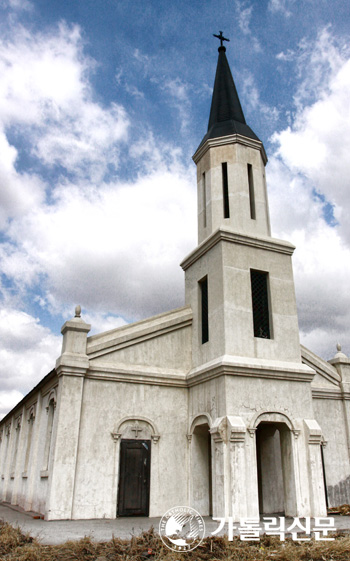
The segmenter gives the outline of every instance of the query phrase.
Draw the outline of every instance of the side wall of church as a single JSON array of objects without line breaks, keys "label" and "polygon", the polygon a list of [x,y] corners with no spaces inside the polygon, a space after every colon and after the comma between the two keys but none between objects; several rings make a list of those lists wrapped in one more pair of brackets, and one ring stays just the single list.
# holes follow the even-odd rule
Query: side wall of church
[{"label": "side wall of church", "polygon": [[44,514],[46,505],[51,460],[55,429],[55,410],[57,397],[58,383],[57,376],[53,375],[36,391],[30,393],[27,399],[22,402],[20,407],[14,408],[12,415],[8,416],[2,421],[0,431],[1,438],[0,459],[0,500],[19,506],[28,511],[34,511]]},{"label": "side wall of church", "polygon": [[350,453],[344,408],[347,407],[350,414],[350,402],[342,399],[321,399],[313,398],[313,405],[316,418],[321,428],[325,442],[323,450],[325,473],[329,507],[338,506],[345,503],[350,504]]}]

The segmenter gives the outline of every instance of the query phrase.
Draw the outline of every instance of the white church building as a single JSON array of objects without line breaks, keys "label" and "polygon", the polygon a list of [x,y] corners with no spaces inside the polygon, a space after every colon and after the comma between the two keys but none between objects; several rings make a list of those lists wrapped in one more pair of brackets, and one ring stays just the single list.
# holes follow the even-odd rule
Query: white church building
[{"label": "white church building", "polygon": [[42,514],[47,520],[109,518],[134,515],[160,517],[172,506],[189,505],[204,515],[219,517],[257,517],[262,513],[283,513],[290,516],[326,516],[326,507],[350,502],[350,361],[340,349],[328,363],[300,345],[292,262],[293,244],[271,237],[265,170],[267,159],[263,144],[246,123],[224,49],[220,45],[208,130],[193,157],[197,170],[198,198],[198,245],[181,263],[185,276],[185,306],[160,315],[89,337],[90,326],[85,322],[77,305],[75,317],[62,325],[63,347],[54,369],[0,422],[0,500]]}]

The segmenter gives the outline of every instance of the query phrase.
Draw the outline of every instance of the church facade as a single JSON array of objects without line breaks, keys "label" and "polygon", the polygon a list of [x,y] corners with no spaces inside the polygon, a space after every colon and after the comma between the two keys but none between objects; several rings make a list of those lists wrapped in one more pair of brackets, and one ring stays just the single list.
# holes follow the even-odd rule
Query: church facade
[{"label": "church facade", "polygon": [[0,500],[43,514],[47,520],[105,518],[133,515],[161,516],[172,506],[189,505],[203,515],[218,517],[258,517],[260,513],[283,513],[287,516],[326,516],[326,507],[350,502],[350,360],[339,350],[328,363],[300,345],[292,263],[293,246],[288,242],[271,237],[265,170],[267,159],[262,141],[247,126],[225,53],[225,47],[220,46],[208,130],[193,158],[197,168],[198,198],[198,245],[181,263],[185,276],[185,306],[148,319],[89,337],[90,326],[83,319],[78,306],[74,318],[64,324],[62,351],[53,370],[0,422]]}]

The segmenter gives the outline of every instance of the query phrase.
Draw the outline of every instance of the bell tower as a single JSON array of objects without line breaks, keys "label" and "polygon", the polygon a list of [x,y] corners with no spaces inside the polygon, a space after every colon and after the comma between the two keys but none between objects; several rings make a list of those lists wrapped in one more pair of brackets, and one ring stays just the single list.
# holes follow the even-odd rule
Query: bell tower
[{"label": "bell tower", "polygon": [[186,304],[191,306],[193,311],[193,366],[198,367],[212,361],[220,361],[224,357],[242,357],[254,361],[258,360],[300,362],[300,342],[291,258],[294,248],[290,243],[272,238],[271,234],[265,173],[267,158],[263,144],[246,122],[237,91],[226,56],[226,49],[222,43],[225,38],[220,34],[220,45],[210,112],[208,130],[193,157],[197,167],[198,205],[198,246],[181,264],[185,272],[186,294]]},{"label": "bell tower", "polygon": [[[208,129],[193,158],[197,166],[198,202],[198,246],[184,260],[186,305],[192,307],[192,368],[187,377],[191,426],[198,421],[202,428],[193,432],[192,461],[197,468],[199,463],[197,450],[202,446],[202,457],[211,454],[212,491],[205,486],[204,476],[200,486],[195,476],[191,482],[191,502],[197,508],[211,504],[214,517],[231,516],[235,520],[247,516],[258,517],[260,513],[284,512],[286,516],[324,516],[326,512],[320,446],[322,431],[314,417],[311,387],[314,371],[302,362],[292,264],[293,244],[271,237],[265,170],[267,159],[263,144],[246,122],[222,43],[225,39],[220,31],[220,44]],[[201,439],[206,429],[205,422],[209,422],[210,448],[205,448]]]},{"label": "bell tower", "polygon": [[226,47],[220,46],[207,134],[204,137],[193,158],[197,166],[198,204],[198,238],[199,244],[220,227],[248,234],[270,236],[270,227],[265,176],[266,154],[262,143],[246,123],[244,115],[226,56]]}]

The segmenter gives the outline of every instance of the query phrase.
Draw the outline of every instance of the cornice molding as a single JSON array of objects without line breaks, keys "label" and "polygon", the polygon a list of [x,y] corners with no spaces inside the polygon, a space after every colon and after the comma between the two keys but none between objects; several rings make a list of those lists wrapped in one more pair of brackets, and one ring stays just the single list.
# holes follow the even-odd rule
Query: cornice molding
[{"label": "cornice molding", "polygon": [[244,363],[239,361],[239,357],[237,357],[237,362],[221,360],[216,363],[210,363],[192,371],[187,377],[187,382],[189,387],[208,381],[221,376],[232,376],[260,378],[289,381],[311,383],[314,376],[315,372],[306,366],[298,363],[291,363],[290,365],[274,363],[273,362],[264,364]]},{"label": "cornice molding", "polygon": [[221,241],[266,250],[284,254],[291,256],[295,250],[295,246],[288,242],[273,238],[257,237],[247,235],[219,228],[198,246],[181,262],[180,266],[185,270]]},{"label": "cornice molding", "polygon": [[158,371],[153,368],[147,368],[136,365],[119,365],[116,367],[106,364],[95,364],[94,362],[87,373],[86,378],[89,379],[118,382],[122,382],[138,384],[143,384],[187,388],[186,374],[173,371],[164,372],[163,368]]},{"label": "cornice molding", "polygon": [[89,363],[88,356],[84,355],[67,352],[61,355],[57,360],[55,369],[58,377],[62,375],[67,375],[76,376],[80,377],[85,375],[89,367]]},{"label": "cornice molding", "polygon": [[268,160],[262,141],[261,141],[246,137],[238,134],[234,134],[216,138],[209,139],[201,146],[200,146],[192,157],[193,161],[197,164],[199,161],[209,149],[230,144],[240,144],[260,151],[265,166]]},{"label": "cornice molding", "polygon": [[86,375],[86,379],[142,384],[187,388],[221,376],[232,376],[260,378],[310,383],[314,376],[314,371],[300,363],[280,364],[266,361],[265,364],[245,363],[237,357],[237,361],[221,360],[204,365],[187,373],[171,370],[165,372],[163,368],[156,369],[143,367],[138,365],[119,365],[115,367],[104,363],[92,363]]},{"label": "cornice molding", "polygon": [[318,388],[312,387],[312,398],[315,399],[326,399],[337,400],[350,399],[350,393],[348,396],[339,390],[334,390],[326,388]]}]

